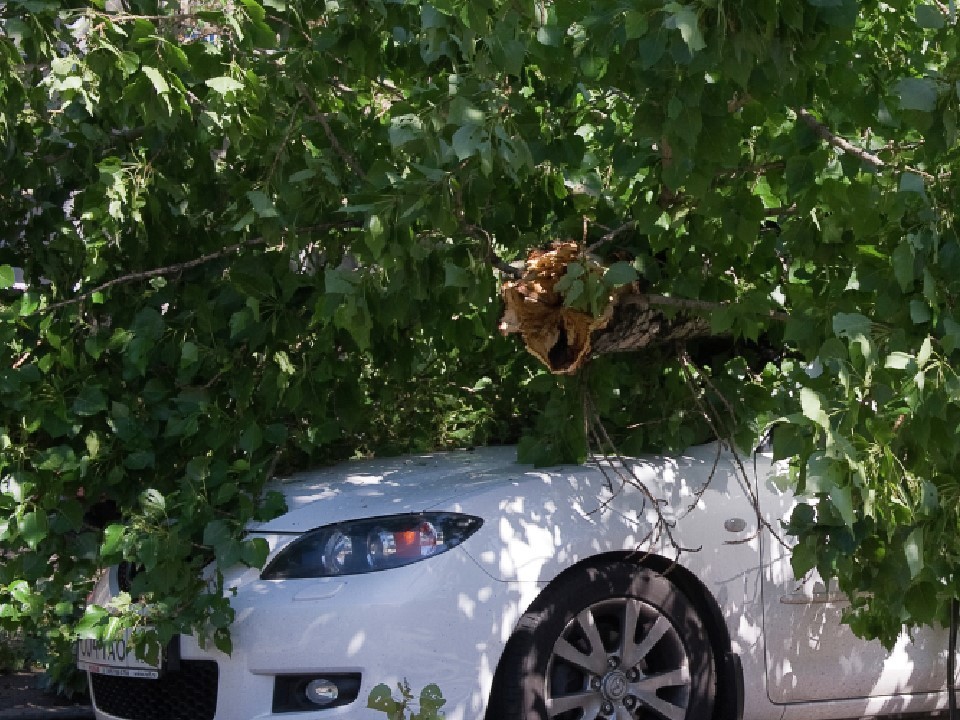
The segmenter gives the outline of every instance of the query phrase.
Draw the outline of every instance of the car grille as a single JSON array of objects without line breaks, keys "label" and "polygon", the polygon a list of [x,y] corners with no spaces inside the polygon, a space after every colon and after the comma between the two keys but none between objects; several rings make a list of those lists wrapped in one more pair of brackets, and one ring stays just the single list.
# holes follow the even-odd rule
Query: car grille
[{"label": "car grille", "polygon": [[218,667],[215,661],[202,661],[180,660],[180,670],[166,673],[156,680],[91,674],[94,703],[99,710],[126,720],[213,720],[216,711],[218,679]]}]

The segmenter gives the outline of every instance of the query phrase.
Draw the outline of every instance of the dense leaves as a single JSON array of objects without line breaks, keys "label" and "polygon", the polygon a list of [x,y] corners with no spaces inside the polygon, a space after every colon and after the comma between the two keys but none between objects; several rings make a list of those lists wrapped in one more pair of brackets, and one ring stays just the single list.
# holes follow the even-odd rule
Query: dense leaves
[{"label": "dense leaves", "polygon": [[[203,565],[261,564],[264,547],[241,539],[244,525],[281,509],[263,483],[275,473],[353,454],[517,439],[524,457],[542,462],[585,453],[585,414],[600,413],[623,450],[676,449],[714,433],[747,439],[777,420],[776,452],[794,458],[794,482],[810,497],[793,516],[797,570],[817,567],[859,598],[851,617],[857,631],[891,641],[903,622],[929,622],[960,589],[951,582],[960,553],[957,501],[960,317],[954,305],[960,273],[960,248],[953,220],[960,70],[954,6],[911,1],[637,2],[366,1],[205,3],[191,8],[133,0],[123,6],[14,0],[0,7],[0,446],[0,544],[10,554],[0,571],[0,623],[45,628],[54,642],[121,632],[123,625],[149,622],[161,642],[176,631],[205,630],[226,649],[231,612]],[[496,332],[498,271],[555,238],[583,241],[612,268],[611,283],[698,303],[719,339],[600,359],[579,376],[556,381]],[[143,567],[120,614],[82,608],[93,569],[124,558]]]}]

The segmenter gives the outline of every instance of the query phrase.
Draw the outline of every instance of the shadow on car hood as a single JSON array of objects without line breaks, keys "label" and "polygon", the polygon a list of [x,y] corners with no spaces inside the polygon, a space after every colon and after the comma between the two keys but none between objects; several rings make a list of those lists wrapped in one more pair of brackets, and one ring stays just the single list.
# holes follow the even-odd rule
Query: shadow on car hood
[{"label": "shadow on car hood", "polygon": [[351,519],[400,513],[425,511],[447,502],[463,498],[481,488],[492,485],[517,483],[530,467],[516,464],[516,447],[504,446],[378,459],[350,461],[326,468],[297,474],[271,483],[268,489],[283,492],[289,512],[271,521],[251,524],[248,530],[263,533],[302,532],[319,526]]}]

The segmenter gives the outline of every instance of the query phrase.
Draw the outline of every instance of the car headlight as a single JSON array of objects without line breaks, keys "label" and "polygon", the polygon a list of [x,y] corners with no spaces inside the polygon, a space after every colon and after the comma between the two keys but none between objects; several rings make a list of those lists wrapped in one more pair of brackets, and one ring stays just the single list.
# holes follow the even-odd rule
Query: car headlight
[{"label": "car headlight", "polygon": [[437,555],[458,545],[480,528],[483,521],[477,517],[454,513],[417,513],[353,520],[322,527],[309,531],[282,550],[267,566],[261,574],[263,580],[328,577],[367,573],[406,565]]}]

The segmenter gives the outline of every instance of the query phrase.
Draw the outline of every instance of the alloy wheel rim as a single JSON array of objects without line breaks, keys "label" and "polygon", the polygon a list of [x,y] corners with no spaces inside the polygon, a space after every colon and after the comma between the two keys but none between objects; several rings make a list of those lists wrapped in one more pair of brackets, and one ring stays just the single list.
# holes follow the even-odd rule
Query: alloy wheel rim
[{"label": "alloy wheel rim", "polygon": [[636,597],[608,599],[586,607],[568,623],[554,644],[547,666],[545,692],[547,716],[552,720],[685,720],[691,696],[690,662],[685,645],[669,619],[653,606]]}]

